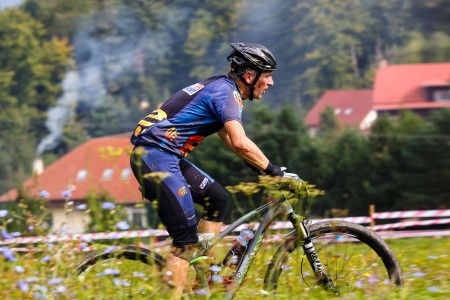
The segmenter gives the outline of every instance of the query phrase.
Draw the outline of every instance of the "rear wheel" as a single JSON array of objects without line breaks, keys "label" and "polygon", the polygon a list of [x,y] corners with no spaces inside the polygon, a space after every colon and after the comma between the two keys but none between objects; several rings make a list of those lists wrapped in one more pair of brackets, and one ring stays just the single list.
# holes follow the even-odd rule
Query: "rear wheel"
[{"label": "rear wheel", "polygon": [[[310,229],[312,241],[325,270],[335,286],[340,295],[346,298],[356,297],[361,294],[368,295],[373,292],[378,297],[384,293],[388,294],[393,286],[402,286],[401,268],[395,255],[383,239],[373,232],[360,225],[343,221],[329,221],[313,224]],[[322,286],[316,283],[316,279],[309,263],[302,249],[302,244],[297,240],[297,236],[294,234],[289,236],[273,257],[267,271],[264,285],[266,290],[283,298],[283,293],[289,291],[305,292],[310,290],[314,294],[318,293],[318,298],[335,297],[328,292],[324,291]]]},{"label": "rear wheel", "polygon": [[147,249],[133,246],[128,246],[124,248],[116,247],[108,248],[102,252],[90,252],[85,258],[77,267],[78,281],[82,286],[83,294],[91,296],[100,295],[105,299],[109,297],[112,299],[147,299],[158,298],[168,289],[166,284],[163,281],[163,274],[165,263],[165,259],[158,254]]}]

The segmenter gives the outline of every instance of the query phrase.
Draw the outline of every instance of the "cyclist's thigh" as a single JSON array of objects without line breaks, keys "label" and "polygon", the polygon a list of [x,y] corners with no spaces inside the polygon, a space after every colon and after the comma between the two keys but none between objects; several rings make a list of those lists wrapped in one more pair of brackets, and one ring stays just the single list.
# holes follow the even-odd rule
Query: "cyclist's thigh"
[{"label": "cyclist's thigh", "polygon": [[[144,197],[152,201],[162,222],[169,231],[190,227],[196,224],[195,211],[192,196],[188,184],[181,171],[179,165],[180,158],[174,154],[163,151],[155,147],[145,147],[146,153],[141,156],[140,167],[136,167],[137,163],[132,164],[132,169],[135,174],[139,172],[144,173],[142,182]],[[163,181],[158,184],[158,180],[154,180],[156,176]],[[144,176],[149,173],[153,173],[153,176]]]},{"label": "cyclist's thigh", "polygon": [[182,159],[180,162],[180,168],[189,185],[193,197],[193,201],[203,206],[204,208],[204,212],[203,217],[209,220],[216,221],[222,221],[229,199],[228,194],[223,187],[207,174],[186,159]]}]

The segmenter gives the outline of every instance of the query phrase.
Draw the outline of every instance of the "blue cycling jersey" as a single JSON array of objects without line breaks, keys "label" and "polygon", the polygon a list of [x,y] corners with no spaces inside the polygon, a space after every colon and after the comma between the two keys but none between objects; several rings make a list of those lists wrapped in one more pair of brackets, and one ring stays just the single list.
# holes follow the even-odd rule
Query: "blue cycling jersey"
[{"label": "blue cycling jersey", "polygon": [[234,81],[226,76],[214,76],[180,90],[163,103],[160,108],[152,112],[140,121],[131,137],[131,143],[137,146],[144,145],[155,146],[181,156],[185,157],[207,136],[217,132],[223,128],[225,122],[232,120],[241,122],[242,112],[242,99]]}]

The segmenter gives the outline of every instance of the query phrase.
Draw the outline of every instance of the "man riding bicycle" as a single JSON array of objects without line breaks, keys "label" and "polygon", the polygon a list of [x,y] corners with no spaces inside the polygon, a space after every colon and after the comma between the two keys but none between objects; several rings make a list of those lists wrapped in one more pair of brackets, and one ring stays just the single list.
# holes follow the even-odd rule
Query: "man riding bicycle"
[{"label": "man riding bicycle", "polygon": [[[270,162],[260,149],[246,136],[241,119],[244,99],[261,99],[266,90],[273,85],[272,72],[276,70],[276,61],[271,52],[264,46],[250,43],[231,43],[233,50],[226,59],[230,62],[230,69],[227,75],[211,77],[189,86],[175,93],[157,109],[140,121],[131,137],[131,143],[136,146],[131,159],[131,166],[134,174],[141,185],[143,196],[152,202],[161,220],[172,239],[172,247],[167,259],[167,272],[168,278],[175,287],[172,299],[180,298],[187,279],[190,259],[198,244],[198,233],[208,232],[217,236],[220,232],[229,197],[224,188],[213,179],[185,158],[206,136],[217,132],[224,143],[249,166],[260,174],[298,179],[296,174],[284,172],[282,168]],[[194,209],[194,202],[204,206],[203,215],[197,226],[197,222]],[[162,182],[157,182],[153,177],[144,175],[151,174],[166,174],[160,178]]]}]

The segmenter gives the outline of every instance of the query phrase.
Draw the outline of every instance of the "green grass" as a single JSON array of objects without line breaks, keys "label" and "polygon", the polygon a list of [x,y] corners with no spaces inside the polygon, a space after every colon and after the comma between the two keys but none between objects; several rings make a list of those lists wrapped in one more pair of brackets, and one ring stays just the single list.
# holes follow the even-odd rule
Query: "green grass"
[{"label": "green grass", "polygon": [[[92,277],[84,279],[86,281],[75,280],[74,271],[77,264],[82,258],[84,254],[75,250],[79,243],[64,243],[66,244],[41,245],[37,248],[30,248],[28,252],[14,252],[15,261],[8,261],[4,255],[0,255],[0,296],[4,299],[52,299],[125,299],[126,291],[139,285],[139,289],[151,290],[160,297],[165,287],[161,280],[161,274],[157,273],[156,269],[150,269],[125,262],[120,265],[111,265],[104,263],[102,269],[91,270]],[[350,293],[342,299],[450,299],[450,258],[448,253],[450,248],[450,238],[416,238],[415,239],[387,240],[398,257],[404,274],[404,288],[394,290],[378,286],[374,288],[367,286],[363,289],[359,289],[352,284]],[[269,244],[262,247],[246,279],[245,283],[236,299],[258,299],[263,298],[261,292],[265,271],[277,244]],[[280,287],[280,296],[276,299],[323,299],[324,295],[309,289],[299,280],[293,280],[293,276],[288,276],[285,280],[286,285]],[[357,263],[351,268],[368,268],[362,273],[372,274],[365,262],[370,260],[366,254],[358,250],[351,254]],[[108,274],[108,269],[122,272],[120,279]],[[156,281],[160,282],[156,286],[152,283]],[[211,298],[217,299],[220,294]],[[224,252],[223,248],[217,252]],[[148,293],[145,298],[149,300]]]}]

